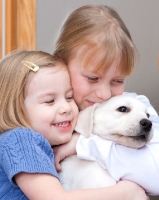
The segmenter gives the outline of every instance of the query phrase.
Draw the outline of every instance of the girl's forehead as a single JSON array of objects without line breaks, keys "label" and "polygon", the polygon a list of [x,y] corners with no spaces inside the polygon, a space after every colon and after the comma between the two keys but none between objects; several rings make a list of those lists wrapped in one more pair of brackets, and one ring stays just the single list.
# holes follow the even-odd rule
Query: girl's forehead
[{"label": "girl's forehead", "polygon": [[24,92],[26,96],[28,93],[29,92],[33,92],[35,91],[40,87],[46,86],[47,82],[56,80],[59,75],[61,76],[59,77],[63,76],[63,74],[67,73],[68,75],[67,69],[63,67],[58,67],[55,66],[51,67],[40,67],[38,71],[34,73],[35,72],[30,72],[25,85],[25,89]]},{"label": "girl's forehead", "polygon": [[86,50],[83,48],[82,48],[73,55],[75,56],[70,57],[70,59],[68,61],[68,65],[69,67],[69,63],[73,61],[81,70],[88,71],[94,73],[102,74],[107,72],[109,69],[113,67],[113,68],[118,74],[122,73],[122,70],[123,66],[121,65],[120,58],[121,57],[117,56],[114,58],[113,59],[109,58],[103,56],[103,58],[97,51],[97,54],[94,54],[94,51],[91,55],[91,52],[87,54],[88,53],[84,51],[84,54],[82,50]]},{"label": "girl's forehead", "polygon": [[101,77],[106,75],[110,76],[109,75],[113,77],[121,76],[125,76],[121,71],[121,69],[119,65],[118,66],[118,61],[116,60],[114,60],[111,65],[104,70],[101,71],[99,68],[99,70],[94,67],[94,68],[90,66],[90,67],[84,69],[84,68],[82,69],[84,72],[89,74],[89,73],[93,75],[93,74],[95,75],[99,75]]},{"label": "girl's forehead", "polygon": [[43,78],[49,74],[53,74],[54,75],[57,70],[57,68],[53,67],[42,67],[36,72],[34,72],[30,71],[29,74],[27,81],[27,83],[34,82],[36,82],[38,79],[43,80]]}]

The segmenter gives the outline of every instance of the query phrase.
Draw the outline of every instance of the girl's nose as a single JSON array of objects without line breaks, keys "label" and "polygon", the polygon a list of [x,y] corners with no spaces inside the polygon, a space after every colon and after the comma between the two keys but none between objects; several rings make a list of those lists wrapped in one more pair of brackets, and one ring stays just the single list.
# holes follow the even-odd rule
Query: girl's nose
[{"label": "girl's nose", "polygon": [[59,106],[59,112],[60,114],[69,113],[71,112],[71,107],[69,103],[70,102],[65,101],[61,102],[61,104]]},{"label": "girl's nose", "polygon": [[112,96],[111,89],[110,88],[102,87],[96,90],[96,96],[104,101],[108,99]]}]

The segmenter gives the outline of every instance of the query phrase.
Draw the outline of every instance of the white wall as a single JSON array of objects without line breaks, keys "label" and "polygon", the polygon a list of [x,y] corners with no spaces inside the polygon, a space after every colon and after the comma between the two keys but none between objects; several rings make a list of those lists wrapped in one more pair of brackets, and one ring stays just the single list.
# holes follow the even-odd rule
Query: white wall
[{"label": "white wall", "polygon": [[139,65],[133,75],[127,80],[126,91],[135,92],[139,94],[144,94],[150,99],[151,103],[156,109],[159,113],[159,93],[158,89],[159,85],[159,70],[157,62],[157,58],[159,53],[159,0],[98,0],[37,0],[37,49],[53,53],[53,42],[57,35],[62,23],[67,15],[73,10],[78,7],[87,4],[102,4],[109,5],[116,9],[126,24],[139,51],[140,55],[140,61]]},{"label": "white wall", "polygon": [[[140,55],[140,63],[133,75],[127,80],[126,91],[135,92],[139,94],[144,94],[150,99],[151,103],[156,109],[159,112],[159,68],[157,63],[157,59],[159,52],[159,0],[37,0],[37,50],[42,50],[51,53],[53,52],[53,43],[63,22],[65,18],[71,11],[80,6],[87,4],[102,4],[109,5],[116,9],[126,24],[139,51]],[[159,197],[154,197],[150,200],[158,200]]]}]

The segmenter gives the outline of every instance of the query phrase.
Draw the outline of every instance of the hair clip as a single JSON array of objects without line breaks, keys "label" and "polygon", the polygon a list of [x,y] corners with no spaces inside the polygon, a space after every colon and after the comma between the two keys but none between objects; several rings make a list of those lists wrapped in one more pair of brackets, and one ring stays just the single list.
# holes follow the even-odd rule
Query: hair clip
[{"label": "hair clip", "polygon": [[37,72],[39,70],[39,66],[38,66],[31,62],[26,61],[22,61],[23,64],[27,67],[34,72]]}]

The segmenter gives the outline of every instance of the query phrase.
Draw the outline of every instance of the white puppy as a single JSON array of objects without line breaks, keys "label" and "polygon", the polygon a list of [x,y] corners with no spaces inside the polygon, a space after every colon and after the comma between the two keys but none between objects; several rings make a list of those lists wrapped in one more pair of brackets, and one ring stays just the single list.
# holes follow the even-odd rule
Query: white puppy
[{"label": "white puppy", "polygon": [[[92,134],[98,135],[104,139],[111,140],[122,145],[128,146],[134,148],[141,148],[150,141],[153,135],[152,124],[150,120],[148,119],[149,117],[146,106],[138,100],[132,97],[125,95],[118,95],[120,96],[113,97],[106,101],[101,104],[97,103],[92,106],[87,108],[80,112],[75,130],[86,137],[88,137]],[[79,159],[75,156],[70,156],[62,161],[62,170],[59,174],[61,182],[65,190],[69,190],[91,188],[105,187],[116,184],[115,180],[111,177],[108,171],[99,166],[99,164],[93,161],[88,161]]]}]

